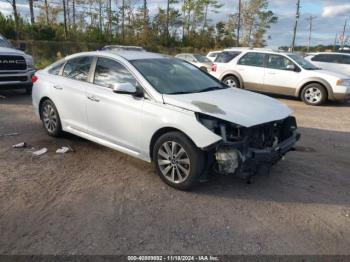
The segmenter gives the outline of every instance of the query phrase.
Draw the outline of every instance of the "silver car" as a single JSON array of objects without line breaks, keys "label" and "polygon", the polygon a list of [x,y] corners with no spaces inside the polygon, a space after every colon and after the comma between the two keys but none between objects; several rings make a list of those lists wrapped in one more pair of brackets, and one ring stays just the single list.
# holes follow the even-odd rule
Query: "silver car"
[{"label": "silver car", "polygon": [[230,88],[196,67],[184,61],[154,53],[129,51],[100,51],[75,54],[64,59],[35,74],[32,99],[35,112],[49,135],[58,136],[64,131],[71,133],[154,164],[158,174],[164,182],[178,189],[187,189],[193,186],[207,173],[214,169],[221,173],[240,176],[246,178],[266,171],[291,149],[299,138],[295,119],[291,116],[292,112],[287,106],[274,99],[247,91]]}]

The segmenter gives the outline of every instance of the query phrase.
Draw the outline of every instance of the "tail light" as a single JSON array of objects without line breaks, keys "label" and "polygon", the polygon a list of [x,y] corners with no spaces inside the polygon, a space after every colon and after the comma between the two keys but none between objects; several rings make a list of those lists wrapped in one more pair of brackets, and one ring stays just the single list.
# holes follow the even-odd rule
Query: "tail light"
[{"label": "tail light", "polygon": [[211,69],[212,72],[216,72],[217,68],[217,65],[216,64],[212,64]]},{"label": "tail light", "polygon": [[34,83],[38,80],[38,77],[34,75],[32,75],[31,79],[33,84]]}]

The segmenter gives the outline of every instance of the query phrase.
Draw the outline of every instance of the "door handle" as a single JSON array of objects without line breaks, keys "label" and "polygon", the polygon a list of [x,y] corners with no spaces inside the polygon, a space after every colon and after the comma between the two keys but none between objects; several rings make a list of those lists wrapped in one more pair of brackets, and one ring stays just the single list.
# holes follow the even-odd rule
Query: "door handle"
[{"label": "door handle", "polygon": [[100,100],[97,98],[93,96],[87,96],[88,99],[95,102],[99,102]]},{"label": "door handle", "polygon": [[63,87],[55,85],[53,87],[58,90],[63,90]]},{"label": "door handle", "polygon": [[271,72],[270,72],[267,74],[274,75],[277,73]]}]

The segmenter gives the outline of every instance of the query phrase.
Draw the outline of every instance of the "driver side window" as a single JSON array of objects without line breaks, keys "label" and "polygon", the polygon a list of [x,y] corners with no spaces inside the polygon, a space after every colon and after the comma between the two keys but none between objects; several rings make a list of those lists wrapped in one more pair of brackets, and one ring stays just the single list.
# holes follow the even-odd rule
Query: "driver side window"
[{"label": "driver side window", "polygon": [[282,56],[278,55],[269,55],[267,65],[268,68],[273,69],[284,70],[288,70],[288,66],[290,66],[294,65],[293,62],[286,58]]},{"label": "driver side window", "polygon": [[126,82],[130,83],[134,86],[136,87],[137,86],[137,82],[136,80],[130,72],[122,65],[116,61],[107,58],[103,58],[99,57],[97,62],[95,71],[94,80],[94,84],[99,85],[105,87],[111,88],[112,84],[115,83],[126,83]]}]

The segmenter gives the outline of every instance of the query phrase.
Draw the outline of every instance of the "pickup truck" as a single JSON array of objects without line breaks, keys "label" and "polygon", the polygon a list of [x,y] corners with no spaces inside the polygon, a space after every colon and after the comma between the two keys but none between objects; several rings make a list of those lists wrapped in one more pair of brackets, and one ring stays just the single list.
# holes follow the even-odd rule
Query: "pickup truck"
[{"label": "pickup truck", "polygon": [[15,48],[5,37],[0,34],[0,90],[5,89],[14,89],[21,88],[25,89],[27,94],[31,94],[32,88],[32,79],[31,79],[35,72],[35,70],[32,56],[29,55],[22,51]]}]

